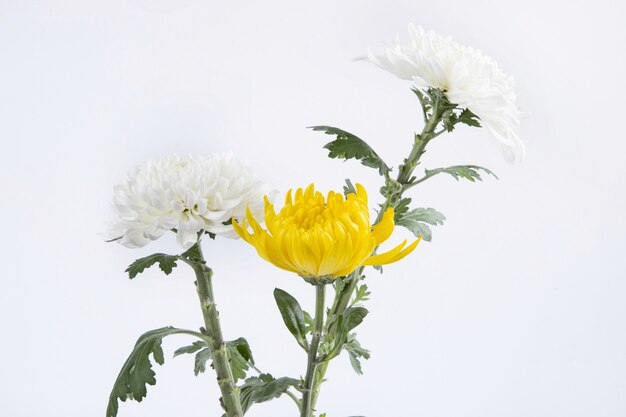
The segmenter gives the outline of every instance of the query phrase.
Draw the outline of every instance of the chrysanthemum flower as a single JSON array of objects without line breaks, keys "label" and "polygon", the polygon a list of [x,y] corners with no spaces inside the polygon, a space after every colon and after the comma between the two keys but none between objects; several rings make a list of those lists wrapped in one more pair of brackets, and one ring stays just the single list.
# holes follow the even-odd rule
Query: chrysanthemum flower
[{"label": "chrysanthemum flower", "polygon": [[[277,215],[269,200],[265,197],[265,222],[267,230],[262,228],[252,212],[248,211],[245,220],[240,224],[233,220],[233,225],[237,233],[247,242],[254,246],[261,257],[279,268],[296,273],[307,279],[320,280],[329,280],[349,274],[361,266],[390,264],[407,256],[419,244],[419,239],[407,246],[406,240],[388,252],[372,255],[373,251],[390,236],[394,228],[394,211],[390,207],[384,214],[381,221],[372,228],[370,221],[367,193],[360,184],[356,184],[356,193],[349,193],[344,200],[343,194],[330,191],[326,198],[311,184],[304,190],[298,188],[293,199],[291,190],[287,193],[284,206]],[[252,234],[248,229],[248,225],[252,230]]]},{"label": "chrysanthemum flower", "polygon": [[109,237],[128,247],[141,247],[163,235],[166,231],[175,229],[178,241],[185,249],[197,242],[199,232],[204,231],[230,238],[238,237],[228,222],[233,218],[243,218],[248,206],[253,213],[263,213],[263,196],[272,190],[269,186],[254,180],[249,166],[229,153],[212,155],[208,157],[198,155],[178,156],[170,156],[150,161],[138,167],[129,175],[124,183],[116,186],[114,190],[114,205],[118,218],[109,231]]},{"label": "chrysanthemum flower", "polygon": [[410,43],[402,46],[397,40],[382,54],[376,54],[368,49],[368,57],[371,62],[402,79],[411,80],[416,86],[424,88],[433,87],[444,91],[449,101],[463,108],[467,108],[479,117],[482,123],[502,145],[505,156],[510,160],[521,158],[524,153],[524,145],[514,130],[519,126],[519,121],[526,115],[516,107],[516,95],[514,78],[502,72],[495,61],[474,48],[464,46],[432,31],[426,31],[421,27],[409,25]]}]

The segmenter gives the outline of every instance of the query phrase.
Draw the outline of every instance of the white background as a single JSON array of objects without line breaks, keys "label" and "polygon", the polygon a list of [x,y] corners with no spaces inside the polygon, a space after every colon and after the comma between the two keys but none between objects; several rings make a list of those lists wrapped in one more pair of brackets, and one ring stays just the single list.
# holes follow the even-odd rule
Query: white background
[{"label": "white background", "polygon": [[[253,163],[259,176],[282,190],[314,181],[323,189],[339,189],[347,176],[368,186],[374,202],[379,182],[374,171],[359,165],[328,160],[321,146],[330,138],[304,128],[316,124],[336,125],[364,137],[387,160],[397,164],[409,151],[412,132],[421,128],[418,105],[407,84],[369,64],[351,59],[405,32],[408,22],[424,25],[492,55],[518,82],[520,106],[531,114],[519,131],[528,147],[524,164],[506,165],[494,140],[482,129],[461,128],[430,145],[423,167],[471,163],[490,167],[501,177],[474,184],[437,176],[414,191],[413,198],[420,206],[436,208],[448,216],[446,224],[435,229],[433,243],[422,243],[410,258],[368,278],[372,290],[371,313],[359,330],[362,344],[374,352],[361,377],[353,373],[345,356],[333,362],[318,407],[330,417],[363,416],[494,417],[617,417],[626,415],[625,153],[623,100],[626,84],[624,3],[617,1],[452,1],[238,2],[234,4],[191,0],[1,1],[0,6],[0,172],[2,232],[0,415],[10,417],[49,416],[78,417],[103,415],[113,380],[139,334],[166,325],[195,328],[202,324],[190,270],[180,267],[168,278],[154,269],[129,282],[123,271],[133,259],[158,251],[178,252],[172,235],[137,251],[104,242],[102,234],[112,216],[112,187],[136,165],[153,156],[233,150]],[[227,338],[246,335],[260,367],[276,376],[304,374],[305,356],[282,325],[271,295],[276,285],[294,294],[310,310],[314,291],[300,280],[265,263],[242,241],[205,241],[205,251],[216,273],[216,291]],[[217,388],[211,373],[194,378],[192,357],[171,359],[172,350],[190,341],[182,336],[165,341],[166,361],[144,403],[122,403],[119,416],[220,416]],[[297,415],[289,398],[253,407],[250,417]]]}]

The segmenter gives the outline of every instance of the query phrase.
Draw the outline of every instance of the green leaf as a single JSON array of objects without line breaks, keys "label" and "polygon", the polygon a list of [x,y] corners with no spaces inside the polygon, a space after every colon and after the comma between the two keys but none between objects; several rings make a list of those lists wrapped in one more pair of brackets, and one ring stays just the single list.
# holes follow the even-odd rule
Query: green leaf
[{"label": "green leaf", "polygon": [[426,94],[417,88],[412,88],[413,93],[416,95],[420,102],[422,108],[424,120],[427,120],[429,116],[429,113],[432,108],[431,100],[428,94]]},{"label": "green leaf", "polygon": [[181,333],[188,333],[188,331],[167,326],[163,328],[153,330],[145,333],[139,337],[130,355],[124,364],[114,384],[109,400],[106,413],[107,417],[116,417],[119,405],[118,400],[125,401],[129,399],[140,402],[147,396],[147,385],[156,385],[156,380],[155,375],[150,358],[150,354],[155,362],[161,365],[164,363],[164,357],[161,345],[163,338],[169,335]]},{"label": "green leaf", "polygon": [[330,151],[328,156],[331,158],[337,158],[346,160],[353,159],[359,160],[365,166],[378,169],[380,175],[387,175],[391,170],[389,167],[369,145],[365,141],[350,133],[334,127],[324,126],[309,127],[315,131],[321,131],[327,134],[336,136],[335,140],[327,143],[323,146]]},{"label": "green leaf", "polygon": [[369,312],[363,307],[355,306],[357,307],[350,307],[346,309],[343,315],[344,316],[343,327],[346,334],[361,324],[364,319]]},{"label": "green leaf", "polygon": [[212,360],[212,350],[208,347],[201,350],[196,354],[194,364],[194,373],[197,377],[201,373],[206,372],[206,365],[207,361]]},{"label": "green leaf", "polygon": [[314,328],[314,320],[312,316],[306,311],[303,311],[304,318],[305,324],[305,331],[308,335],[308,333],[312,333]]},{"label": "green leaf", "polygon": [[206,342],[202,341],[195,341],[190,345],[182,347],[178,349],[174,352],[174,357],[184,354],[190,354],[194,353],[203,348],[207,346]]},{"label": "green leaf", "polygon": [[306,346],[306,335],[304,315],[300,305],[296,299],[285,291],[278,288],[274,289],[274,297],[284,322],[286,326],[302,347]]},{"label": "green leaf", "polygon": [[468,125],[468,126],[479,127],[481,126],[479,117],[472,112],[468,109],[466,107],[460,114],[457,118],[456,123],[462,123]]},{"label": "green leaf", "polygon": [[459,165],[443,168],[439,168],[431,170],[425,170],[426,178],[431,177],[440,173],[445,173],[450,175],[454,177],[457,181],[461,178],[474,182],[477,180],[482,182],[482,178],[480,174],[480,170],[487,174],[491,175],[497,179],[499,178],[491,171],[483,167],[471,165]]},{"label": "green leaf", "polygon": [[366,360],[370,358],[370,351],[361,347],[360,343],[354,338],[353,338],[346,344],[345,349],[348,353],[350,362],[354,370],[357,374],[362,375],[362,369],[360,361],[360,358],[366,359]]},{"label": "green leaf", "polygon": [[233,341],[226,342],[225,345],[235,383],[240,379],[244,379],[246,375],[246,371],[249,371],[250,365],[254,365],[254,362],[249,344],[245,338],[241,337]]},{"label": "green leaf", "polygon": [[370,297],[371,293],[368,289],[367,285],[364,283],[361,285],[356,287],[356,289],[354,299],[352,302],[352,306],[362,302],[370,300],[369,299],[369,295]]},{"label": "green leaf", "polygon": [[395,223],[408,229],[417,237],[422,236],[424,240],[430,242],[432,239],[432,229],[427,225],[442,225],[446,217],[435,209],[431,208],[418,208],[405,212],[401,215],[395,214]]},{"label": "green leaf", "polygon": [[396,219],[402,216],[409,211],[409,205],[411,202],[411,198],[405,197],[397,201],[394,208],[394,215]]},{"label": "green leaf", "polygon": [[296,387],[300,384],[300,380],[292,378],[284,377],[276,379],[269,374],[262,374],[257,377],[251,377],[246,379],[244,384],[240,388],[240,396],[242,407],[245,414],[252,404],[257,403],[265,402],[278,397],[286,392],[291,386]]},{"label": "green leaf", "polygon": [[134,278],[139,274],[156,263],[158,263],[161,270],[168,275],[171,273],[173,268],[177,266],[176,261],[178,260],[178,256],[169,255],[160,253],[155,254],[142,258],[138,259],[131,264],[124,272],[128,272],[130,280]]},{"label": "green leaf", "polygon": [[362,307],[350,307],[345,310],[343,314],[336,316],[337,324],[337,331],[333,342],[332,347],[329,351],[323,358],[324,361],[328,361],[339,355],[347,342],[350,331],[357,327],[363,320],[368,313],[368,310]]},{"label": "green leaf", "polygon": [[352,279],[351,275],[347,275],[347,276],[337,278],[333,283],[333,286],[336,293],[339,293],[343,291],[346,286],[350,281]]},{"label": "green leaf", "polygon": [[356,194],[356,189],[350,179],[345,179],[345,183],[347,184],[343,186],[344,195],[346,196],[349,194]]},{"label": "green leaf", "polygon": [[204,261],[201,250],[199,242],[192,246],[180,255],[181,257],[186,259],[192,262],[203,263],[204,263]]}]

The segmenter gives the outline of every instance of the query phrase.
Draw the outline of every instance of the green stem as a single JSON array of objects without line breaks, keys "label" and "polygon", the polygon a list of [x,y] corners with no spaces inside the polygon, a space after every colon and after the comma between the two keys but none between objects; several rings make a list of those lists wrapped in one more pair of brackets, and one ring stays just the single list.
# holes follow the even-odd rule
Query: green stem
[{"label": "green stem", "polygon": [[205,264],[201,250],[200,243],[198,243],[198,252],[201,257],[199,261],[186,261],[194,270],[196,277],[197,292],[199,297],[200,302],[205,325],[205,331],[211,340],[211,347],[213,358],[213,364],[217,377],[218,384],[222,395],[223,406],[226,412],[226,417],[243,417],[243,413],[239,396],[239,388],[235,385],[223,337],[219,319],[219,314],[216,307],[212,284],[212,279],[213,271]]},{"label": "green stem", "polygon": [[[373,225],[375,225],[380,222],[385,211],[392,206],[402,197],[402,193],[411,186],[410,183],[411,176],[424,152],[428,142],[446,131],[444,130],[436,131],[436,129],[442,119],[442,113],[440,107],[440,100],[434,99],[431,117],[426,117],[426,122],[420,134],[416,134],[411,152],[405,161],[401,166],[396,180],[402,187],[396,195],[388,196],[383,204]],[[351,298],[363,272],[364,267],[360,267],[351,274],[348,282],[340,292],[336,294],[331,308],[329,312],[329,317],[335,317],[344,313],[349,304]],[[319,394],[319,389],[329,365],[330,361],[326,361],[319,365],[314,379],[313,396],[310,407],[314,408]],[[327,335],[332,341],[336,331],[336,319],[326,330]]]},{"label": "green stem", "polygon": [[300,417],[310,417],[313,409],[312,398],[317,398],[317,393],[313,392],[314,386],[320,386],[314,384],[315,380],[316,370],[319,363],[317,355],[322,334],[324,319],[325,295],[325,285],[316,285],[316,301],[314,325],[312,337],[308,352],[307,370],[304,382]]},{"label": "green stem", "polygon": [[401,165],[397,180],[400,184],[404,185],[408,183],[412,173],[418,164],[421,157],[425,153],[425,148],[429,141],[442,134],[445,130],[435,133],[435,130],[441,119],[439,104],[439,100],[435,99],[433,103],[432,115],[427,120],[421,133],[415,136],[413,147],[409,155],[404,164]]}]

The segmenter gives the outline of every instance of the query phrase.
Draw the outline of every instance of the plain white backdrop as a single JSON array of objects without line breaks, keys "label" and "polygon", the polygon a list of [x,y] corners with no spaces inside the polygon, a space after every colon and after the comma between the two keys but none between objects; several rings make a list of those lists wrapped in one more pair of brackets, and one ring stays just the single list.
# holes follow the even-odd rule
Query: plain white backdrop
[{"label": "plain white backdrop", "polygon": [[[519,130],[528,148],[524,164],[506,165],[494,140],[482,129],[461,128],[430,145],[423,168],[469,163],[490,167],[501,177],[474,184],[445,177],[430,179],[411,194],[418,205],[437,208],[449,219],[407,259],[367,278],[371,288],[370,315],[358,330],[362,344],[373,352],[362,377],[354,374],[345,355],[333,363],[318,406],[331,417],[359,415],[370,417],[617,417],[626,415],[626,217],[624,120],[626,8],[620,1],[478,1],[212,2],[196,0],[20,1],[0,0],[0,174],[2,233],[0,415],[10,417],[50,416],[79,417],[103,415],[111,386],[139,334],[166,325],[195,328],[202,324],[190,270],[180,267],[168,278],[155,269],[130,282],[123,271],[133,259],[158,251],[178,252],[173,234],[138,251],[103,242],[102,233],[112,216],[112,188],[131,168],[147,159],[171,153],[205,153],[232,150],[254,164],[258,176],[273,183],[280,191],[314,182],[324,189],[339,189],[347,176],[366,185],[374,194],[380,184],[375,172],[356,163],[330,161],[321,146],[330,138],[305,128],[319,123],[338,126],[366,138],[385,159],[396,165],[409,151],[412,133],[421,128],[419,108],[406,83],[366,63],[351,61],[370,45],[382,45],[415,22],[483,50],[518,80],[520,106],[531,114]],[[271,295],[276,285],[296,295],[309,310],[313,303],[313,289],[295,276],[271,267],[240,241],[206,241],[206,254],[216,273],[215,286],[226,338],[247,337],[260,368],[277,376],[304,374],[305,356],[283,326]],[[122,403],[119,416],[219,416],[218,392],[211,372],[194,378],[192,357],[171,358],[172,351],[190,340],[175,336],[165,341],[166,364],[156,369],[158,382],[143,403]],[[254,406],[249,417],[294,416],[297,412],[288,398]]]}]

